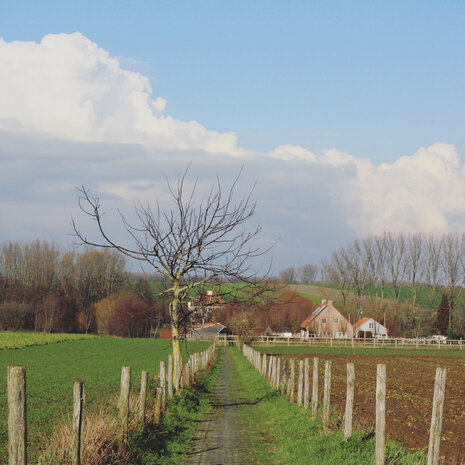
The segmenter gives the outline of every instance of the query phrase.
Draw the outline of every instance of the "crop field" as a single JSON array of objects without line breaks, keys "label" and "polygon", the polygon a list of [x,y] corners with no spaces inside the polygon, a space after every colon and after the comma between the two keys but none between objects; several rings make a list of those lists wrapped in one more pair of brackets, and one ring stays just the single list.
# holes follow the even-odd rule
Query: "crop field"
[{"label": "crop field", "polygon": [[344,412],[346,391],[346,365],[349,361],[355,364],[356,380],[354,411],[355,422],[361,427],[370,430],[375,425],[375,401],[376,365],[382,363],[387,365],[386,434],[392,439],[398,439],[408,448],[414,450],[427,449],[429,439],[435,372],[438,366],[447,367],[447,376],[441,446],[440,451],[447,464],[465,464],[465,450],[464,446],[465,432],[465,355],[463,351],[439,351],[349,350],[324,348],[282,347],[256,347],[260,351],[298,360],[310,357],[319,356],[319,394],[323,393],[324,364],[325,360],[332,360],[332,378],[331,403],[338,415]]},{"label": "crop field", "polygon": [[[74,380],[85,380],[86,401],[85,409],[89,411],[100,405],[108,405],[114,401],[119,391],[120,385],[121,367],[125,365],[132,367],[131,382],[135,389],[139,388],[141,370],[149,370],[149,379],[158,373],[160,360],[166,360],[171,352],[171,340],[129,339],[94,337],[89,339],[74,340],[45,345],[37,345],[20,349],[8,349],[0,350],[0,463],[7,463],[8,432],[7,427],[8,408],[7,403],[7,366],[20,365],[25,366],[27,371],[28,449],[29,463],[35,463],[38,451],[46,443],[52,432],[54,426],[71,413]],[[187,347],[183,343],[183,352],[197,352],[205,349],[210,344],[199,342],[190,342]]]},{"label": "crop field", "polygon": [[8,332],[10,331],[2,332],[0,330],[0,349],[18,349],[26,347],[60,342],[94,338],[97,337],[93,335],[62,333],[42,333],[20,332]]}]

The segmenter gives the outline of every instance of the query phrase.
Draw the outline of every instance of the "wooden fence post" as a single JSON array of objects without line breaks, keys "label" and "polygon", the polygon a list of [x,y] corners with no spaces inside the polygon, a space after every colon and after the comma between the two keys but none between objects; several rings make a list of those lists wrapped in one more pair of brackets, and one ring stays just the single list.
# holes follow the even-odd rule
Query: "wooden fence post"
[{"label": "wooden fence post", "polygon": [[158,387],[156,391],[156,397],[154,411],[154,416],[153,421],[155,425],[159,424],[161,419],[162,401],[163,395],[162,388]]},{"label": "wooden fence post", "polygon": [[168,387],[168,398],[172,398],[173,396],[173,356],[171,353],[168,358],[168,371],[167,375]]},{"label": "wooden fence post", "polygon": [[299,405],[302,405],[303,399],[303,381],[304,361],[300,359],[299,364],[299,369],[298,388],[298,393],[297,400]]},{"label": "wooden fence post", "polygon": [[289,397],[289,400],[292,404],[295,400],[295,361],[294,359],[290,359],[290,372],[289,376],[287,389],[287,393]]},{"label": "wooden fence post", "polygon": [[281,384],[280,376],[281,374],[281,358],[278,357],[277,359],[276,376],[276,389],[280,390]]},{"label": "wooden fence post", "polygon": [[148,371],[143,370],[141,374],[141,384],[140,388],[139,407],[139,421],[143,426],[145,423],[145,419],[146,397],[147,393],[148,375]]},{"label": "wooden fence post", "polygon": [[84,382],[80,381],[75,381],[73,389],[73,398],[74,402],[73,407],[72,432],[72,451],[71,456],[72,465],[81,465],[82,455],[82,429],[83,413],[84,391]]},{"label": "wooden fence post", "polygon": [[355,381],[355,369],[353,363],[347,363],[347,382],[346,401],[344,423],[344,439],[346,440],[352,436],[353,420],[353,407],[354,403]]},{"label": "wooden fence post", "polygon": [[446,377],[447,368],[437,368],[435,381],[433,402],[432,415],[430,434],[427,463],[429,465],[439,465],[439,456],[442,422]]},{"label": "wooden fence post", "polygon": [[26,465],[27,461],[27,433],[26,400],[26,371],[25,367],[17,366],[10,366],[7,372],[8,396],[8,418],[9,456],[9,465]]},{"label": "wooden fence post", "polygon": [[323,406],[323,426],[324,430],[327,430],[329,426],[330,412],[330,405],[331,383],[331,371],[332,361],[327,360],[325,363],[324,391]]},{"label": "wooden fence post", "polygon": [[286,393],[287,388],[288,374],[288,361],[285,359],[283,359],[283,371],[281,384],[282,386],[282,392],[283,394]]},{"label": "wooden fence post", "polygon": [[312,417],[316,417],[317,416],[318,408],[318,369],[319,361],[318,357],[314,357],[313,362],[313,368],[312,391]]},{"label": "wooden fence post", "polygon": [[376,439],[375,462],[376,465],[385,465],[385,410],[386,388],[386,364],[378,364],[377,367],[376,396]]},{"label": "wooden fence post", "polygon": [[129,410],[130,379],[131,373],[131,367],[127,366],[123,366],[122,370],[121,381],[121,387],[119,405],[120,428],[119,441],[119,445],[120,449],[126,449],[128,442],[128,432]]},{"label": "wooden fence post", "polygon": [[162,410],[164,410],[166,406],[166,365],[164,361],[160,361],[159,378],[159,382],[163,392],[162,403],[162,407],[161,405]]},{"label": "wooden fence post", "polygon": [[305,362],[304,371],[304,408],[308,409],[309,405],[309,377],[310,373],[309,358],[306,358],[304,364]]}]

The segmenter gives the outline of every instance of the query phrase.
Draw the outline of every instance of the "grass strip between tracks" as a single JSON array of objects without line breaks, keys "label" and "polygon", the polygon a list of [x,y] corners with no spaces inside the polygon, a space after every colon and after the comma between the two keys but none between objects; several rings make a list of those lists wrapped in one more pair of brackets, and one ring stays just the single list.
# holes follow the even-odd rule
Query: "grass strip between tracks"
[{"label": "grass strip between tracks", "polygon": [[[275,390],[271,389],[265,380],[238,350],[230,348],[232,365],[235,372],[235,384],[241,386],[236,401],[240,404],[242,425],[249,430],[254,446],[254,460],[250,462],[259,464],[328,465],[332,464],[349,465],[370,464],[374,463],[375,441],[374,434],[357,430],[349,441],[343,441],[343,431],[336,431],[342,427],[334,425],[335,431],[323,435],[320,419],[311,419],[311,411],[294,404],[289,404],[284,397]],[[387,441],[386,448],[386,465],[415,465],[426,464],[426,456],[420,452],[412,453],[402,448],[401,444]]]}]

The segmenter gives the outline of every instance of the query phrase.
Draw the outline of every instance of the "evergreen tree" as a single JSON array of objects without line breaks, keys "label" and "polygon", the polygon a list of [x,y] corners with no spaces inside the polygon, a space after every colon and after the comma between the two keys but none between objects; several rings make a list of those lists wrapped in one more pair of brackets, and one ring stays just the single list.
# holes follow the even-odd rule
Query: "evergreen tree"
[{"label": "evergreen tree", "polygon": [[449,301],[447,295],[443,292],[441,301],[438,307],[437,312],[436,320],[434,326],[435,331],[439,334],[443,335],[447,335],[448,326],[449,320]]}]

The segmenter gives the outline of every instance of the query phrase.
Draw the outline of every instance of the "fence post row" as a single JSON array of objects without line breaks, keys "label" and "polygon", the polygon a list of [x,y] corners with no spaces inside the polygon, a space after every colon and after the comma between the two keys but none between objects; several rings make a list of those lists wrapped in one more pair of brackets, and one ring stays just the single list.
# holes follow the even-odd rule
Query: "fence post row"
[{"label": "fence post row", "polygon": [[[8,366],[7,371],[8,432],[8,465],[27,465],[27,457],[26,368],[18,366]],[[83,445],[82,438],[83,412],[83,406],[85,399],[85,383],[81,381],[76,381],[73,386],[73,405],[71,449],[71,465],[81,465]],[[129,406],[131,383],[131,367],[123,366],[121,374],[121,384],[119,400],[119,421],[118,444],[120,449],[124,450],[128,447],[129,423]],[[161,414],[165,409],[166,403],[166,386],[167,376],[165,362],[160,361],[160,385],[157,389],[154,416],[157,424],[160,420]],[[139,402],[138,421],[144,425],[148,382],[148,371],[142,371]],[[216,342],[200,354],[202,364],[195,365],[196,368],[206,368],[216,350]],[[197,352],[192,359],[186,365],[186,386],[190,383],[191,374],[195,375],[196,371],[192,369],[192,360],[200,360]],[[170,354],[168,372],[168,387],[173,393],[173,358]],[[182,358],[180,356],[176,375],[179,384],[181,380],[181,368]]]},{"label": "fence post row", "polygon": [[[270,385],[282,391],[289,398],[290,402],[294,402],[295,390],[295,359],[285,360],[278,357],[270,356],[269,367],[266,363],[266,354],[262,354],[243,343],[243,353],[261,374],[268,379]],[[439,465],[439,453],[441,434],[447,369],[443,368],[437,368],[436,373],[428,454],[427,465]],[[385,438],[386,364],[377,364],[376,391],[376,426],[375,465],[385,465]],[[353,414],[355,390],[355,368],[353,363],[347,363],[347,385],[344,421],[344,439],[346,440],[352,436],[353,428]],[[310,376],[309,358],[299,362],[299,373],[297,401],[301,405],[303,397],[304,408],[308,408]],[[323,410],[323,427],[326,431],[329,427],[330,409],[331,377],[332,361],[325,361],[325,368]],[[311,397],[312,417],[316,417],[318,412],[318,369],[319,361],[318,357],[313,357],[312,397]]]}]

